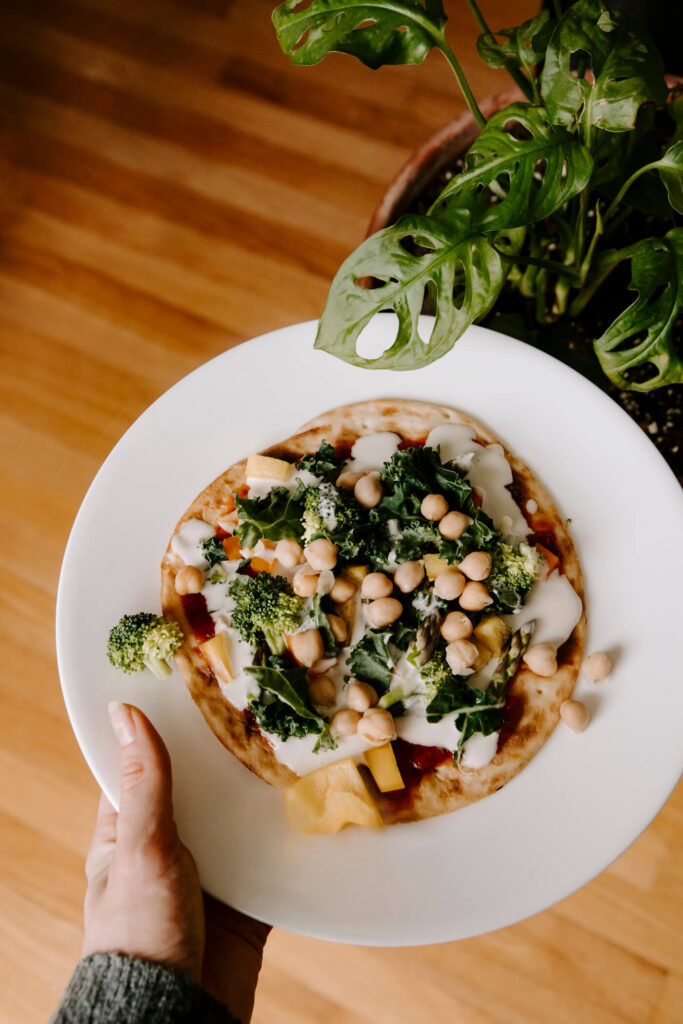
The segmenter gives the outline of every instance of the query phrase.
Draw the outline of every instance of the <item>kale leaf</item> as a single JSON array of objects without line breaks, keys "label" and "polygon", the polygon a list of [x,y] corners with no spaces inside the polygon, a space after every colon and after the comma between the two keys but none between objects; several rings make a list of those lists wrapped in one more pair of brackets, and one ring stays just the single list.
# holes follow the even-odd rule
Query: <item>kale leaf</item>
[{"label": "kale leaf", "polygon": [[[290,736],[303,736],[311,733],[321,735],[315,749],[334,749],[336,744],[330,733],[328,722],[314,711],[309,702],[307,684],[307,670],[303,666],[285,670],[252,665],[245,668],[245,672],[255,679],[262,692],[258,700],[252,700],[249,705],[262,727],[286,740]],[[273,708],[274,703],[282,706]],[[264,699],[264,694],[272,699]]]},{"label": "kale leaf", "polygon": [[235,493],[235,503],[239,517],[238,537],[244,547],[252,547],[262,538],[274,541],[291,538],[301,542],[303,532],[301,523],[303,486],[299,486],[292,494],[286,487],[276,486],[263,498],[241,498]]},{"label": "kale leaf", "polygon": [[392,680],[393,661],[388,645],[391,635],[391,630],[380,631],[371,629],[366,631],[359,641],[350,650],[348,664],[352,674],[356,679],[372,684],[379,694],[388,689]]},{"label": "kale leaf", "polygon": [[226,560],[227,557],[223,546],[220,540],[216,536],[200,541],[200,548],[204,557],[208,563],[210,568]]},{"label": "kale leaf", "polygon": [[298,469],[308,472],[326,482],[334,482],[342,471],[344,460],[337,457],[333,446],[323,439],[317,453],[305,456],[299,461]]}]

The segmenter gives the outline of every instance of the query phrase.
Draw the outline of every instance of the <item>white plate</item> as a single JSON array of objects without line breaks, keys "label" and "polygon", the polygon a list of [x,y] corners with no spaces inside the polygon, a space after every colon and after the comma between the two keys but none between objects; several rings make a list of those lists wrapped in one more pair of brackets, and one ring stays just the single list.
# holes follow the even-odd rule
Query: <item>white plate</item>
[{"label": "white plate", "polygon": [[[205,889],[259,919],[314,937],[370,945],[407,945],[460,939],[509,925],[558,901],[597,875],[637,837],[664,802],[680,775],[683,716],[680,657],[683,501],[675,478],[649,440],[611,400],[565,365],[519,342],[474,326],[441,361],[413,373],[360,370],[313,349],[314,322],[281,329],[228,351],[180,381],[137,420],[108,457],[84,499],[67,546],[59,588],[57,614],[58,660],[65,700],[76,736],[99,785],[117,803],[117,751],[105,711],[111,698],[136,703],[152,718],[169,746],[174,767],[176,812],[182,837],[195,854]],[[606,649],[616,657],[614,675],[597,687],[581,681],[575,694],[589,706],[593,721],[580,736],[561,724],[531,764],[501,791],[457,813],[380,832],[350,828],[335,836],[301,837],[286,827],[281,796],[240,765],[212,735],[178,675],[159,683],[148,673],[127,677],[109,666],[104,652],[108,630],[124,612],[159,609],[159,563],[174,525],[197,494],[231,463],[294,433],[305,421],[334,406],[375,397],[401,397],[450,404],[483,422],[536,472],[568,518],[584,571],[589,622],[588,650]],[[370,330],[370,339],[389,328],[388,317]]]}]

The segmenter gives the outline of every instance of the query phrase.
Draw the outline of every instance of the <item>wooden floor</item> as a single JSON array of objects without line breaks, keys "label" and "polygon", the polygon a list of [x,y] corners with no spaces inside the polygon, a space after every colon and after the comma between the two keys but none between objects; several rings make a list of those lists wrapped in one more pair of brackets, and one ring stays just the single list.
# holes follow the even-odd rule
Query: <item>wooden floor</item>
[{"label": "wooden floor", "polygon": [[[93,474],[122,433],[153,399],[198,364],[250,336],[319,314],[336,266],[359,241],[384,187],[419,141],[462,108],[446,66],[437,53],[422,68],[370,71],[338,55],[314,69],[297,69],[279,52],[270,23],[270,3],[259,0],[4,0],[0,6],[0,490],[2,498],[0,741],[0,1023],[33,1024],[46,1021],[80,953],[84,858],[98,793],[70,731],[59,687],[52,638],[59,565],[72,521]],[[253,1017],[257,1024],[577,1024],[674,1024],[683,1021],[683,788],[679,787],[651,826],[606,873],[552,909],[504,931],[460,943],[404,951],[340,947],[276,931],[270,939]],[[480,98],[506,85],[506,79],[477,65],[466,4],[452,0],[451,36]],[[483,8],[497,28],[533,10],[534,3],[484,0]]]}]

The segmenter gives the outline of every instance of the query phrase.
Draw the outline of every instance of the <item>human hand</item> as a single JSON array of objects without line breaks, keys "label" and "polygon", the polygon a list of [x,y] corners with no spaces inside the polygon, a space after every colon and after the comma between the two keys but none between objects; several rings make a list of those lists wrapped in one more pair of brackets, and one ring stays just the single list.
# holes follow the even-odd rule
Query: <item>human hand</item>
[{"label": "human hand", "polygon": [[241,1022],[250,1020],[263,949],[270,928],[202,893],[192,854],[180,841],[173,817],[170,757],[161,738],[140,709],[115,703],[109,706],[112,724],[121,748],[120,804],[118,815],[105,796],[101,797],[96,826],[86,862],[88,885],[85,902],[85,932],[82,955],[114,951],[137,956],[174,968],[204,987],[225,1004]]},{"label": "human hand", "polygon": [[137,708],[113,702],[110,706],[110,718],[121,749],[120,802],[118,814],[102,794],[94,834],[86,862],[88,885],[84,908],[85,928],[83,955],[114,951],[137,956],[175,968],[197,983],[201,982],[205,935],[202,894],[195,863],[188,849],[180,842],[173,816],[171,764],[166,747],[151,723]]}]

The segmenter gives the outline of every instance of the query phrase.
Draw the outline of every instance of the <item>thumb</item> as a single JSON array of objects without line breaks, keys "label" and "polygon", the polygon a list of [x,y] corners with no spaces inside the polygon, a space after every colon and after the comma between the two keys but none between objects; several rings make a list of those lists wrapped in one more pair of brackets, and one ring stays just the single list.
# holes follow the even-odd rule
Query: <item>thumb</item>
[{"label": "thumb", "polygon": [[163,847],[174,842],[177,836],[173,818],[172,797],[172,780],[170,758],[162,739],[146,717],[140,710],[130,705],[112,702],[108,709],[112,725],[121,749],[120,801],[117,825],[117,848],[132,849],[147,845]]}]

